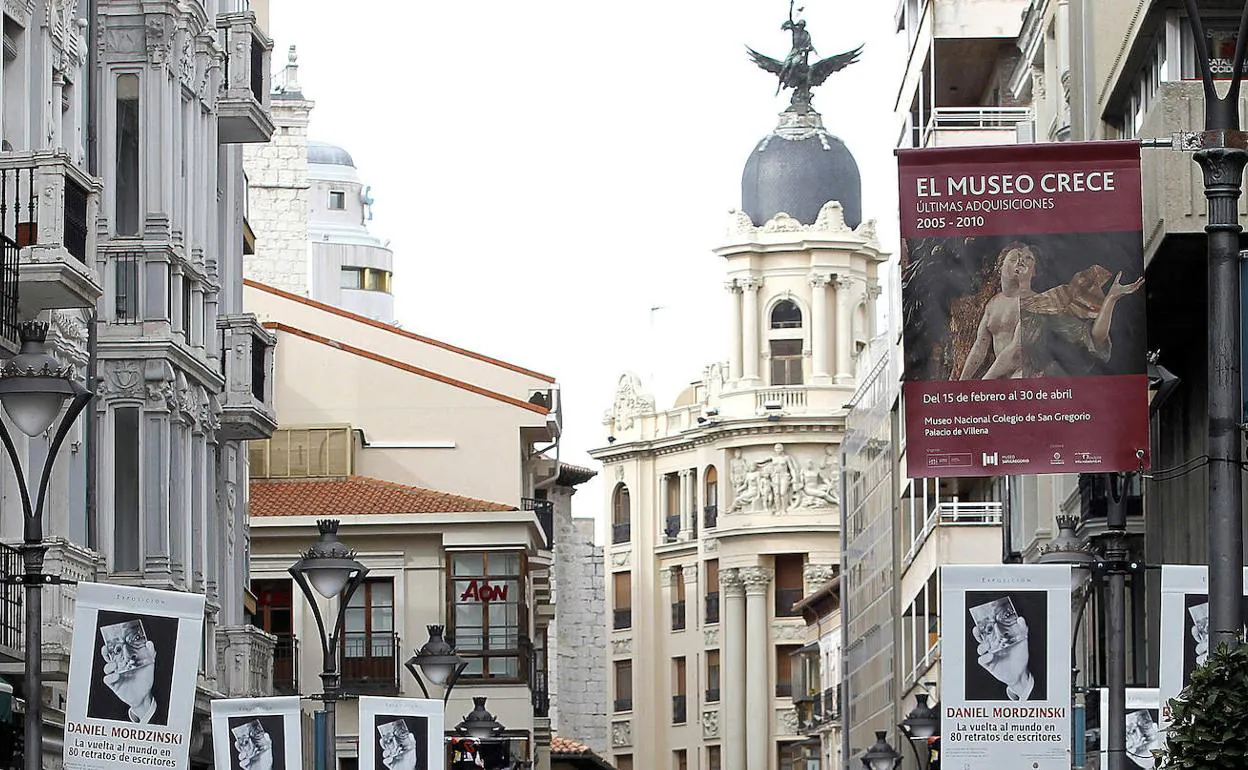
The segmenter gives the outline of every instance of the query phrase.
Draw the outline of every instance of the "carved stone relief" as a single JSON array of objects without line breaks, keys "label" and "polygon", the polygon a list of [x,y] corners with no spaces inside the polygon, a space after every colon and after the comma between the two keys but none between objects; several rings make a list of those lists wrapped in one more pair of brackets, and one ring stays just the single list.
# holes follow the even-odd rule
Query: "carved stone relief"
[{"label": "carved stone relief", "polygon": [[619,638],[611,639],[612,655],[623,656],[632,655],[632,640],[631,636]]},{"label": "carved stone relief", "polygon": [[833,565],[819,564],[806,564],[803,568],[803,576],[804,594],[810,595],[825,583],[833,578],[837,572],[837,567]]},{"label": "carved stone relief", "polygon": [[629,430],[634,426],[636,419],[642,415],[655,413],[655,403],[653,397],[643,392],[640,378],[633,374],[627,373],[620,377],[612,408],[605,414],[604,423],[614,430],[624,431]]},{"label": "carved stone relief", "polygon": [[631,551],[626,549],[625,550],[615,551],[611,553],[611,564],[615,567],[629,567],[631,560]]},{"label": "carved stone relief", "polygon": [[631,746],[633,742],[631,721],[618,721],[612,723],[611,738],[612,746],[616,748]]},{"label": "carved stone relief", "polygon": [[746,567],[739,570],[740,576],[747,594],[765,592],[771,583],[774,572],[770,568],[760,567]]},{"label": "carved stone relief", "polygon": [[716,552],[719,548],[719,542],[718,538],[708,538],[703,541],[703,550],[706,552]]},{"label": "carved stone relief", "polygon": [[804,642],[806,635],[806,626],[804,622],[795,622],[773,621],[771,631],[773,641],[777,643],[785,643]]},{"label": "carved stone relief", "polygon": [[174,42],[174,23],[171,17],[160,14],[153,14],[146,17],[144,38],[147,56],[150,63],[156,65],[168,65]]},{"label": "carved stone relief", "polygon": [[716,626],[704,628],[703,633],[704,641],[704,645],[708,647],[717,647],[719,644],[719,628],[716,624]]},{"label": "carved stone relief", "polygon": [[794,510],[828,508],[839,502],[839,462],[831,446],[822,458],[805,456],[810,450],[806,447],[800,447],[801,456],[793,453],[782,444],[775,444],[769,454],[756,450],[734,449],[729,465],[729,477],[733,501],[727,513],[749,512],[782,515]]},{"label": "carved stone relief", "polygon": [[703,712],[701,718],[702,733],[704,739],[711,739],[718,738],[720,734],[719,710],[709,710]]},{"label": "carved stone relief", "polygon": [[125,361],[106,360],[99,363],[101,377],[100,390],[103,395],[113,398],[127,398],[138,399],[144,397],[144,377],[141,363],[137,361]]},{"label": "carved stone relief", "polygon": [[785,709],[777,709],[775,716],[775,727],[777,735],[795,735],[800,734],[800,721],[797,713],[794,708],[789,708]]}]

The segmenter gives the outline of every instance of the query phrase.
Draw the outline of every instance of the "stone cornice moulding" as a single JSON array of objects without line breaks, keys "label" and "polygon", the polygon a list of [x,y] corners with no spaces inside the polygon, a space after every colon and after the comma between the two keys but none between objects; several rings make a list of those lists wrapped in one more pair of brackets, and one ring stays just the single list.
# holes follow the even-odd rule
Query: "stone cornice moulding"
[{"label": "stone cornice moulding", "polygon": [[[845,430],[846,409],[835,413],[796,415],[786,418],[787,422],[776,423],[759,416],[721,417],[715,425],[683,431],[679,434],[619,443],[589,450],[590,457],[605,464],[645,460],[651,455],[670,454],[685,451],[692,451],[700,447],[750,436],[788,436],[804,433],[819,433],[823,437],[811,439],[828,443],[828,432],[835,434],[837,444]],[[817,390],[839,391],[851,396],[855,390],[854,386],[831,385],[827,386],[807,386],[806,391]],[[765,389],[752,387],[751,391]]]}]

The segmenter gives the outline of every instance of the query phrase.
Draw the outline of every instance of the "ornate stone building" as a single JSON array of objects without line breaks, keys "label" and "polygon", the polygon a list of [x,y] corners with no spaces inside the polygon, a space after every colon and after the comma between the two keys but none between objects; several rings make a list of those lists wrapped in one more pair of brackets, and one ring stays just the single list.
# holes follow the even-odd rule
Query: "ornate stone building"
[{"label": "ornate stone building", "polygon": [[[248,624],[246,440],[267,437],[275,427],[270,387],[273,337],[242,311],[245,188],[240,144],[267,141],[270,136],[268,62],[271,44],[262,26],[268,4],[243,0],[91,4],[69,0],[18,0],[4,5],[3,137],[0,170],[4,278],[0,281],[0,334],[10,351],[14,321],[41,315],[50,319],[53,347],[99,394],[64,443],[50,487],[46,527],[50,545],[46,570],[62,577],[203,593],[208,601],[190,753],[193,767],[212,766],[207,713],[212,697],[268,694],[273,640]],[[44,692],[18,695],[43,698],[48,719],[43,766],[60,767],[60,728],[75,591],[70,584],[46,587],[43,603]],[[19,587],[5,587],[0,598],[0,673],[15,682],[23,657]],[[21,520],[11,469],[2,470],[0,532],[6,544],[20,540]],[[44,461],[47,441],[19,439],[28,466]],[[9,545],[0,549],[5,573],[16,571]]]},{"label": "ornate stone building", "polygon": [[788,770],[799,766],[807,728],[794,705],[795,659],[805,642],[807,625],[794,605],[832,578],[840,565],[839,444],[861,354],[874,334],[879,266],[885,259],[870,221],[861,221],[860,175],[852,155],[808,105],[794,104],[751,154],[743,173],[742,202],[715,252],[726,263],[729,361],[706,366],[700,379],[667,408],[659,409],[635,376],[623,375],[604,421],[608,444],[591,453],[604,464],[609,542],[606,548],[612,762],[621,769],[662,767],[743,770]]}]

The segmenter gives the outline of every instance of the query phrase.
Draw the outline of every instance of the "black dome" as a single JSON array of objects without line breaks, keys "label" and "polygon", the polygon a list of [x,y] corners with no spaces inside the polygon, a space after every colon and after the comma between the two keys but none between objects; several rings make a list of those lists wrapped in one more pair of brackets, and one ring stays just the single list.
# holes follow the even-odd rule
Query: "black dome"
[{"label": "black dome", "polygon": [[846,225],[856,229],[862,218],[860,171],[852,154],[841,140],[826,131],[818,114],[812,111],[804,114],[786,110],[781,116],[780,125],[757,145],[747,161],[742,178],[742,208],[756,226],[761,226],[782,211],[806,225],[814,224],[823,205],[834,200],[842,204]]}]

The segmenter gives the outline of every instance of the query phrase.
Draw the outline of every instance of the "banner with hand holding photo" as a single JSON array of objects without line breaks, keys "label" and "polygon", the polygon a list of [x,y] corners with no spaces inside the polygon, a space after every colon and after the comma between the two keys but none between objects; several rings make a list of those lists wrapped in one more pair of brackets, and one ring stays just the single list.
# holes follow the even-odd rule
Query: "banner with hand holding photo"
[{"label": "banner with hand holding photo", "polygon": [[[1160,703],[1159,690],[1152,688],[1127,688],[1125,695],[1126,714],[1125,747],[1128,767],[1152,770],[1155,764],[1153,752],[1164,749],[1165,734],[1160,721]],[[1100,732],[1100,746],[1101,768],[1109,768],[1109,760],[1107,748],[1108,704],[1108,690],[1103,688],[1099,690]]]},{"label": "banner with hand holding photo", "polygon": [[[1161,628],[1159,671],[1159,686],[1161,705],[1161,724],[1164,730],[1171,721],[1169,701],[1177,697],[1188,684],[1193,670],[1204,663],[1210,650],[1208,571],[1206,566],[1188,565],[1162,565]],[[1244,568],[1245,597],[1243,601],[1243,617],[1248,621],[1248,568]]]},{"label": "banner with hand holding photo", "polygon": [[69,677],[63,757],[65,770],[144,770],[187,767],[196,682],[201,656],[205,599],[203,595],[94,583],[80,583],[77,587]]},{"label": "banner with hand holding photo", "polygon": [[218,699],[211,702],[214,761],[216,770],[303,770],[299,697],[295,696],[259,698]]},{"label": "banner with hand holding photo", "polygon": [[943,770],[976,770],[983,768],[1027,767],[1036,770],[1068,770],[1071,759],[1071,663],[1070,644],[1071,568],[1067,565],[960,565],[941,567],[942,646],[941,707],[941,765]]},{"label": "banner with hand holding photo", "polygon": [[359,770],[444,770],[445,761],[444,730],[444,704],[441,700],[360,696],[359,701]]}]

